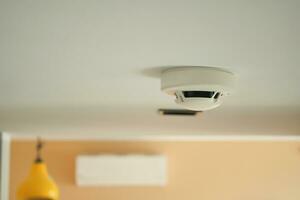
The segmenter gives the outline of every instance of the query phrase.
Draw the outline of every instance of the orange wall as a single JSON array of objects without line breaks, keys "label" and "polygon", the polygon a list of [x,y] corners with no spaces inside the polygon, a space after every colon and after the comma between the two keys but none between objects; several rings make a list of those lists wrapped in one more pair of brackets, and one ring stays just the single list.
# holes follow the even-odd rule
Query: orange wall
[{"label": "orange wall", "polygon": [[[157,200],[242,200],[280,200],[284,199],[295,200],[300,200],[300,142],[123,142],[73,141],[71,142],[48,142],[44,154],[50,173],[58,184],[61,192],[61,200]],[[97,153],[165,153],[168,157],[169,184],[165,187],[79,187],[75,186],[74,165],[75,157],[80,154],[94,154]],[[15,199],[15,194],[17,186],[26,176],[34,156],[34,143],[29,141],[14,141],[12,145],[11,176],[11,199]]]}]

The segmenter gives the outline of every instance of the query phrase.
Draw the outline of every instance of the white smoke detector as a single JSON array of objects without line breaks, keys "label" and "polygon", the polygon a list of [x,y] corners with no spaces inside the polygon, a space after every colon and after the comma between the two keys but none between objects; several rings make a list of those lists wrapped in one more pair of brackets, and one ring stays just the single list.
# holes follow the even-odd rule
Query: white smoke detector
[{"label": "white smoke detector", "polygon": [[233,73],[227,71],[220,68],[208,67],[192,66],[187,67],[177,67],[169,68],[163,71],[161,77],[161,90],[170,95],[174,95],[176,97],[175,102],[185,108],[190,110],[201,111],[209,110],[218,107],[223,101],[224,97],[230,95],[234,90],[236,79]]}]

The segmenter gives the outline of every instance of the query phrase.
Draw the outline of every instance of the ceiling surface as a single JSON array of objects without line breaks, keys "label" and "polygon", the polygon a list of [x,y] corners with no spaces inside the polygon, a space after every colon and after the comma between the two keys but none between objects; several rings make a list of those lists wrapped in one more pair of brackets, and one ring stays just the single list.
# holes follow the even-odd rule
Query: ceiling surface
[{"label": "ceiling surface", "polygon": [[[50,136],[79,136],[94,137],[101,135],[264,135],[300,135],[300,22],[300,1],[294,0],[278,1],[201,1],[177,0],[125,1],[120,0],[98,1],[26,1],[0,1],[0,129],[20,136],[40,134]],[[160,79],[149,76],[148,71],[179,65],[213,66],[226,68],[238,75],[238,87],[236,93],[227,99],[221,107],[204,113],[197,117],[164,117],[157,114],[157,108],[177,108],[172,97],[160,92]]]}]

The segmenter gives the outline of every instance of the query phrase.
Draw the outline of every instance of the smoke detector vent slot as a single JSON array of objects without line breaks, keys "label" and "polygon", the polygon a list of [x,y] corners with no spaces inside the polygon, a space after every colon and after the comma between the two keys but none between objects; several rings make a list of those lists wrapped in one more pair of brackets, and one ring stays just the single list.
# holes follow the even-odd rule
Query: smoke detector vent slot
[{"label": "smoke detector vent slot", "polygon": [[183,93],[184,97],[189,98],[212,98],[215,92],[211,91],[183,91]]}]

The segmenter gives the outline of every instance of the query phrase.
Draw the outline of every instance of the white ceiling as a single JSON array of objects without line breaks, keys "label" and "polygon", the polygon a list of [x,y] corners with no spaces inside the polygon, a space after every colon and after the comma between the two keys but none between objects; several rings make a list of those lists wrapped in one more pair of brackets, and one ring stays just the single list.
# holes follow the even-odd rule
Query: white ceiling
[{"label": "white ceiling", "polygon": [[[23,136],[41,134],[52,136],[79,135],[89,137],[104,135],[180,135],[261,134],[300,135],[300,22],[300,1],[294,0],[278,1],[211,1],[166,0],[130,1],[117,0],[85,1],[64,0],[56,1],[28,1],[0,1],[0,126],[2,130]],[[203,113],[200,117],[164,117],[157,115],[156,110],[160,108],[177,108],[172,98],[160,92],[160,83],[158,79],[145,76],[145,71],[169,65],[198,65],[224,67],[236,73],[240,77],[237,92],[218,109]]]}]

